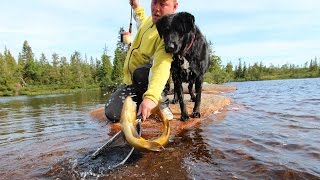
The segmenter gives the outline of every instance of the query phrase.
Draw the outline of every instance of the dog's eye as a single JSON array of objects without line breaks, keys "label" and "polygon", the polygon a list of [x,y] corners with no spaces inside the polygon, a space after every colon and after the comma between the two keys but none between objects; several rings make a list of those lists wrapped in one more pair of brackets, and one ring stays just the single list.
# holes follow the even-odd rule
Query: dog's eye
[{"label": "dog's eye", "polygon": [[170,31],[170,29],[168,28],[164,28],[163,31],[164,34],[168,34]]},{"label": "dog's eye", "polygon": [[176,25],[178,26],[174,26],[174,31],[179,33],[183,33],[184,31],[184,27],[181,25]]},{"label": "dog's eye", "polygon": [[175,30],[175,33],[176,31],[179,35],[183,35],[185,32],[183,28],[183,27],[178,26]]}]

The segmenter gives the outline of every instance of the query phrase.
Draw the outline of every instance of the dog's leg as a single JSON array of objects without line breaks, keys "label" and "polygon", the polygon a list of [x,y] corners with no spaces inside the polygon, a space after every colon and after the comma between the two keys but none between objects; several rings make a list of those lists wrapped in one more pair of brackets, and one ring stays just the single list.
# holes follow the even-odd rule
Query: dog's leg
[{"label": "dog's leg", "polygon": [[181,121],[187,121],[189,118],[188,112],[187,111],[186,106],[184,102],[184,97],[182,83],[180,80],[174,80],[174,88],[175,92],[177,95],[177,97],[179,101],[181,113]]},{"label": "dog's leg", "polygon": [[203,80],[203,76],[200,76],[196,78],[195,83],[196,99],[193,110],[192,117],[195,118],[200,118],[200,110],[201,98],[202,86]]},{"label": "dog's leg", "polygon": [[191,102],[195,102],[196,98],[194,93],[193,92],[192,87],[193,89],[194,80],[191,80],[188,85],[188,90],[191,98],[190,99]]},{"label": "dog's leg", "polygon": [[174,87],[174,96],[172,102],[172,104],[177,104],[178,102],[178,97]]},{"label": "dog's leg", "polygon": [[[178,100],[176,92],[174,86],[173,89],[173,93],[174,95],[172,101],[169,103],[176,104],[178,103]],[[173,72],[172,68],[171,71],[170,76],[168,81],[169,87],[170,90],[170,82],[174,82],[173,81],[172,77],[175,75],[172,75],[172,70]]]}]

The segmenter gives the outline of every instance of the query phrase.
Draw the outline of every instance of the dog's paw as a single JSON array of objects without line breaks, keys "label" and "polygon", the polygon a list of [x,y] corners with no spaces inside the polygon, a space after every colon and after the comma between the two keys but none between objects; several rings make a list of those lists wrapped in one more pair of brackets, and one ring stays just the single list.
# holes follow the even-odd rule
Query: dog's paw
[{"label": "dog's paw", "polygon": [[189,120],[189,116],[187,114],[185,115],[181,115],[181,119],[180,120],[184,122]]},{"label": "dog's paw", "polygon": [[196,102],[196,97],[191,97],[190,100],[192,102]]},{"label": "dog's paw", "polygon": [[192,115],[193,118],[200,118],[200,116],[201,116],[199,112],[193,112]]}]

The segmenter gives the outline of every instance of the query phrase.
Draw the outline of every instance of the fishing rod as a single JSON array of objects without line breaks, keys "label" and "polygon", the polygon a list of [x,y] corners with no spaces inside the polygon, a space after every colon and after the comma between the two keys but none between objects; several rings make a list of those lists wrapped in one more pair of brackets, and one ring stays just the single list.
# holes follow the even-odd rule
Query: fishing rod
[{"label": "fishing rod", "polygon": [[[121,130],[118,132],[113,136],[104,144],[99,148],[91,155],[91,159],[95,159],[103,152],[110,148],[113,143],[119,138],[124,136],[123,132]],[[131,45],[131,41],[132,25],[133,11],[131,7],[129,30],[127,31],[129,32],[124,31],[122,27],[121,29],[120,32],[120,40],[122,44],[128,45],[128,49]],[[117,164],[112,166],[112,168],[115,168],[119,166],[124,164],[126,162],[133,152],[135,148],[133,147],[131,147],[130,151],[127,155],[121,162]],[[139,136],[141,136],[141,126],[142,116],[138,116],[137,120],[136,129]]]},{"label": "fishing rod", "polygon": [[128,45],[129,48],[131,45],[131,41],[132,25],[133,14],[133,10],[134,9],[130,8],[131,9],[130,14],[130,21],[129,28],[128,32],[124,31],[125,30],[121,31],[120,32],[120,40],[123,44]]}]

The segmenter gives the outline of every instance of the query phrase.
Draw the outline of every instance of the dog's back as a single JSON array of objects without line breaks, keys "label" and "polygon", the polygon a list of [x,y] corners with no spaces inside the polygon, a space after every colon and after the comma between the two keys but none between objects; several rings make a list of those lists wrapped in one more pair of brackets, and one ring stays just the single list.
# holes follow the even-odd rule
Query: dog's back
[{"label": "dog's back", "polygon": [[[197,26],[195,26],[195,31],[190,31],[189,37],[192,39],[188,39],[190,44],[186,44],[183,52],[181,53],[174,53],[173,56],[174,60],[172,66],[174,66],[177,68],[176,70],[183,72],[181,77],[184,82],[188,82],[193,79],[194,79],[199,76],[204,75],[207,70],[208,70],[209,64],[209,53],[208,44],[205,38]],[[185,72],[189,72],[186,75]]]}]

